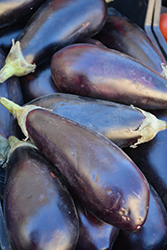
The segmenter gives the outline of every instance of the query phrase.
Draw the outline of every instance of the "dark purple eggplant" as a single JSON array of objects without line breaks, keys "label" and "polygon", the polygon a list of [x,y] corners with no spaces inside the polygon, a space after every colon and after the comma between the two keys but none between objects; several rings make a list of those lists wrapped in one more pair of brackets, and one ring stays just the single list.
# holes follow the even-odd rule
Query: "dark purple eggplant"
[{"label": "dark purple eggplant", "polygon": [[0,73],[0,82],[1,82],[13,75],[22,76],[34,71],[36,66],[52,56],[53,53],[57,50],[80,39],[88,38],[96,34],[101,29],[105,22],[107,14],[107,5],[105,1],[106,0],[49,0],[40,6],[29,21],[25,28],[18,38],[16,44],[14,41],[11,49],[6,59],[6,64]]},{"label": "dark purple eggplant", "polygon": [[119,229],[103,222],[99,220],[99,219],[95,217],[80,204],[76,201],[77,212],[78,210],[79,224],[79,237],[76,249],[75,250],[104,250],[108,250],[112,249],[112,247],[118,235],[119,231]]},{"label": "dark purple eggplant", "polygon": [[[140,145],[134,150],[129,149],[131,148],[126,148],[124,149],[125,151],[133,160],[140,168],[147,178],[149,182],[154,188],[159,195],[164,204],[167,210],[167,165],[166,167],[167,159],[167,129],[166,131],[164,130],[157,134],[156,138],[153,140],[145,144],[141,145]],[[165,108],[164,110],[160,110],[152,111],[158,118],[167,121],[167,111]]]},{"label": "dark purple eggplant", "polygon": [[167,128],[167,123],[161,120],[157,120],[155,116],[150,113],[140,109],[134,107],[103,100],[85,97],[64,93],[54,93],[37,98],[28,103],[46,108],[57,114],[68,118],[104,135],[106,137],[122,148],[129,146],[133,147],[137,147],[138,144],[146,142],[154,138],[157,132]]},{"label": "dark purple eggplant", "polygon": [[[12,100],[20,105],[24,104],[23,103],[23,97],[19,80],[18,78],[13,76],[14,77],[12,77],[1,84],[0,85],[0,95],[9,99]],[[0,134],[6,138],[12,134],[14,135],[18,135],[18,127],[17,123],[14,118],[10,113],[5,111],[7,110],[3,107],[0,107]],[[5,58],[5,53],[0,48],[0,68],[2,68],[4,64]]]},{"label": "dark purple eggplant", "polygon": [[113,250],[166,250],[167,248],[167,212],[159,196],[155,190],[150,186],[150,201],[149,210],[146,222],[145,223],[141,229],[136,233],[131,233],[123,231],[120,231],[120,233],[116,240],[114,245]]},{"label": "dark purple eggplant", "polygon": [[8,26],[17,22],[21,22],[24,20],[28,20],[42,3],[47,0],[7,0],[4,0],[0,1],[0,28],[7,26]]},{"label": "dark purple eggplant", "polygon": [[137,60],[151,68],[160,74],[162,71],[161,63],[166,64],[166,62],[163,56],[159,50],[155,45],[149,38],[144,30],[136,24],[124,16],[112,15],[108,15],[105,24],[101,30],[95,37],[97,39],[110,49],[114,49],[126,54],[137,59]]},{"label": "dark purple eggplant", "polygon": [[24,99],[24,103],[26,103],[36,98],[49,94],[59,92],[58,88],[56,86],[53,81],[51,74],[50,67],[50,60],[47,60],[47,61],[37,67],[36,71],[25,76],[19,78],[22,91]]},{"label": "dark purple eggplant", "polygon": [[53,79],[61,92],[63,92],[85,96],[107,100],[135,106],[145,109],[162,109],[167,107],[167,79],[135,59],[125,54],[118,51],[89,44],[73,44],[61,49],[54,54],[51,61],[51,71]]},{"label": "dark purple eggplant", "polygon": [[[74,250],[78,241],[79,227],[77,211],[73,200],[63,180],[55,170],[53,174],[53,167],[50,163],[35,146],[28,142],[16,141],[12,146],[9,152],[8,159],[6,166],[6,174],[4,190],[4,198],[3,202],[4,208],[4,214],[12,245],[18,250],[35,250],[40,249],[53,250]],[[9,137],[9,141],[12,142],[17,138]]]},{"label": "dark purple eggplant", "polygon": [[25,136],[30,138],[31,140],[46,157],[51,161],[55,168],[59,170],[66,180],[71,191],[77,197],[79,202],[85,207],[94,215],[105,222],[121,229],[131,231],[139,230],[143,225],[146,219],[149,205],[149,187],[146,179],[140,170],[122,150],[112,142],[105,137],[89,129],[82,125],[64,117],[58,115],[46,109],[33,105],[29,105],[22,107],[5,98],[1,98],[0,102],[16,116],[19,124]]}]

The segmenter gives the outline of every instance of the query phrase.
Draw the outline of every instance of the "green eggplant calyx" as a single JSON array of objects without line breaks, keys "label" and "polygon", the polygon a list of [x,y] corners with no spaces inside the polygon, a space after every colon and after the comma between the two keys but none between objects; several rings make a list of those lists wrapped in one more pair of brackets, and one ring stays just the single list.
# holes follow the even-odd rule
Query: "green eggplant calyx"
[{"label": "green eggplant calyx", "polygon": [[7,139],[1,135],[0,136],[0,166],[3,167],[3,166],[6,161],[8,153],[10,148],[10,144],[8,140],[9,139]]},{"label": "green eggplant calyx", "polygon": [[8,163],[8,160],[11,154],[16,148],[21,147],[29,147],[37,149],[37,148],[32,142],[28,141],[19,140],[17,137],[13,136],[9,136],[8,139],[8,140],[10,144],[10,148],[8,152],[8,156],[7,161]]},{"label": "green eggplant calyx", "polygon": [[31,110],[38,109],[44,109],[50,111],[52,111],[35,105],[27,105],[22,107],[10,100],[4,97],[1,97],[0,99],[0,103],[7,109],[17,118],[18,124],[20,127],[22,131],[26,138],[24,139],[27,140],[28,138],[28,133],[26,127],[26,119],[27,115]]},{"label": "green eggplant calyx", "polygon": [[0,70],[0,83],[4,82],[6,80],[12,76],[14,75],[17,76],[21,76],[26,75],[30,73],[35,71],[36,65],[34,64],[28,63],[23,56],[20,46],[20,42],[18,41],[15,43],[13,38],[12,42],[12,46],[6,58],[4,67]]},{"label": "green eggplant calyx", "polygon": [[161,75],[166,78],[167,78],[167,64],[166,66],[163,62],[161,65],[162,69]]},{"label": "green eggplant calyx", "polygon": [[[130,105],[134,108],[139,111],[143,114],[145,118],[143,122],[139,128],[138,127],[137,131],[141,137],[140,137],[136,143],[130,146],[132,148],[136,148],[139,144],[147,142],[153,139],[159,131],[161,131],[167,129],[167,125],[166,121],[158,119],[157,117],[152,114],[141,109],[133,106],[134,105]],[[136,132],[135,130],[134,132]]]}]

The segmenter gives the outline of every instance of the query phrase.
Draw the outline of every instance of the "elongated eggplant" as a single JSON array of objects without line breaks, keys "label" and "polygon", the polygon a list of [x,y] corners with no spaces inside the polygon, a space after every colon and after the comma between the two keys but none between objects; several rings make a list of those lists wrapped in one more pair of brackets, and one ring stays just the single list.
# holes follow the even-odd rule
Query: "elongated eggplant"
[{"label": "elongated eggplant", "polygon": [[[9,152],[8,158],[4,191],[4,214],[12,245],[18,250],[22,249],[27,250],[29,249],[34,250],[38,249],[55,250],[71,250],[75,249],[78,240],[79,228],[78,217],[75,205],[71,196],[59,173],[55,171],[53,172],[51,163],[46,159],[36,147],[28,142],[17,141],[13,144]],[[9,137],[9,141],[13,143],[16,138]]]},{"label": "elongated eggplant", "polygon": [[108,100],[130,105],[132,104],[140,108],[146,109],[160,109],[167,108],[167,87],[166,89],[167,79],[135,59],[125,54],[118,51],[93,45],[85,44],[72,44],[74,45],[69,45],[56,52],[53,56],[51,62],[51,71],[53,79],[60,91],[85,96]]},{"label": "elongated eggplant", "polygon": [[131,233],[123,231],[120,231],[120,233],[114,244],[113,250],[165,250],[167,246],[167,212],[159,196],[152,186],[150,186],[150,201],[149,210],[146,222],[145,223],[141,229],[136,233]]},{"label": "elongated eggplant", "polygon": [[36,10],[45,0],[7,0],[3,0],[1,1],[0,2],[0,28],[11,25],[12,24],[21,21],[21,23],[24,19],[28,20],[33,14]]},{"label": "elongated eggplant", "polygon": [[80,124],[40,107],[33,105],[29,105],[22,107],[5,98],[1,98],[0,102],[16,116],[19,124],[25,136],[30,138],[31,140],[38,148],[52,163],[62,174],[66,180],[72,193],[74,193],[83,206],[87,208],[91,213],[105,222],[121,229],[132,231],[139,230],[143,225],[147,216],[149,204],[149,187],[146,179],[139,169],[123,151],[112,142],[103,136],[85,127]]},{"label": "elongated eggplant", "polygon": [[[23,98],[20,83],[18,78],[13,76],[13,77],[7,80],[0,85],[0,95],[4,97],[8,98],[21,105],[23,104]],[[4,107],[0,107],[0,134],[6,138],[12,134],[14,135],[18,135],[18,127],[17,123],[13,117],[8,113]],[[4,51],[0,49],[0,68],[2,68],[4,64],[5,59],[5,55]]]},{"label": "elongated eggplant", "polygon": [[[167,129],[165,132],[165,130],[159,133],[158,133],[155,139],[145,144],[140,145],[139,147],[134,150],[129,149],[131,148],[126,148],[124,149],[125,151],[133,160],[140,168],[147,178],[149,182],[154,188],[159,195],[164,204],[167,210],[167,170],[166,166],[167,158]],[[152,111],[158,118],[167,121],[167,111],[165,108],[164,110],[160,110]]]},{"label": "elongated eggplant", "polygon": [[28,103],[46,108],[57,114],[68,118],[104,135],[106,137],[115,143],[121,148],[129,146],[133,147],[137,147],[138,144],[146,142],[154,138],[157,132],[167,128],[167,124],[166,121],[159,120],[154,116],[150,113],[140,109],[134,107],[103,100],[85,97],[64,93],[56,93],[43,96],[35,99]]},{"label": "elongated eggplant", "polygon": [[34,71],[35,67],[51,56],[58,49],[74,42],[78,39],[88,38],[96,34],[101,29],[105,22],[107,13],[107,3],[103,0],[48,0],[38,9],[28,23],[23,31],[18,38],[16,43],[13,42],[12,48],[7,57],[5,66],[0,73],[0,82],[2,82],[13,74],[19,76],[27,74]]},{"label": "elongated eggplant", "polygon": [[76,201],[77,212],[78,210],[79,223],[80,227],[79,228],[79,239],[76,248],[76,250],[89,250],[87,249],[96,250],[108,250],[112,249],[112,247],[118,235],[119,231],[119,229],[101,221],[95,217],[85,209],[82,205],[77,202]]},{"label": "elongated eggplant", "polygon": [[95,37],[97,39],[109,48],[117,50],[130,56],[135,58],[141,62],[154,70],[159,73],[162,73],[162,69],[161,65],[162,63],[166,65],[166,61],[161,53],[155,45],[149,38],[144,30],[136,24],[124,16],[112,15],[108,15],[105,24],[101,30]]},{"label": "elongated eggplant", "polygon": [[28,102],[34,99],[42,96],[48,94],[59,92],[58,88],[56,86],[53,81],[50,70],[50,60],[47,60],[47,61],[37,67],[36,71],[25,76],[19,78],[22,91],[24,99],[24,103]]}]

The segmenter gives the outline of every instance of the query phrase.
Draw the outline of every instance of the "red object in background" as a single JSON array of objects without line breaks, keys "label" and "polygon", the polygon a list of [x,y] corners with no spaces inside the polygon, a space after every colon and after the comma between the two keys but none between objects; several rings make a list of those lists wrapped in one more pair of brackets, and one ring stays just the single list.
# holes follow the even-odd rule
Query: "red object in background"
[{"label": "red object in background", "polygon": [[160,29],[163,36],[167,43],[167,13],[162,13],[160,16]]}]

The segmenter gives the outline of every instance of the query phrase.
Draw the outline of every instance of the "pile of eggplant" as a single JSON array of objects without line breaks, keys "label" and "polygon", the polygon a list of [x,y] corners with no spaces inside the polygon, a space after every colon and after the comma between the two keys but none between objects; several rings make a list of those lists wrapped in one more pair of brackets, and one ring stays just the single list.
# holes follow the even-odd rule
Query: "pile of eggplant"
[{"label": "pile of eggplant", "polygon": [[167,127],[167,58],[161,53],[142,28],[120,13],[109,4],[110,0],[33,0],[25,1],[8,0],[0,2],[0,250],[167,250],[167,171],[166,167]]}]

